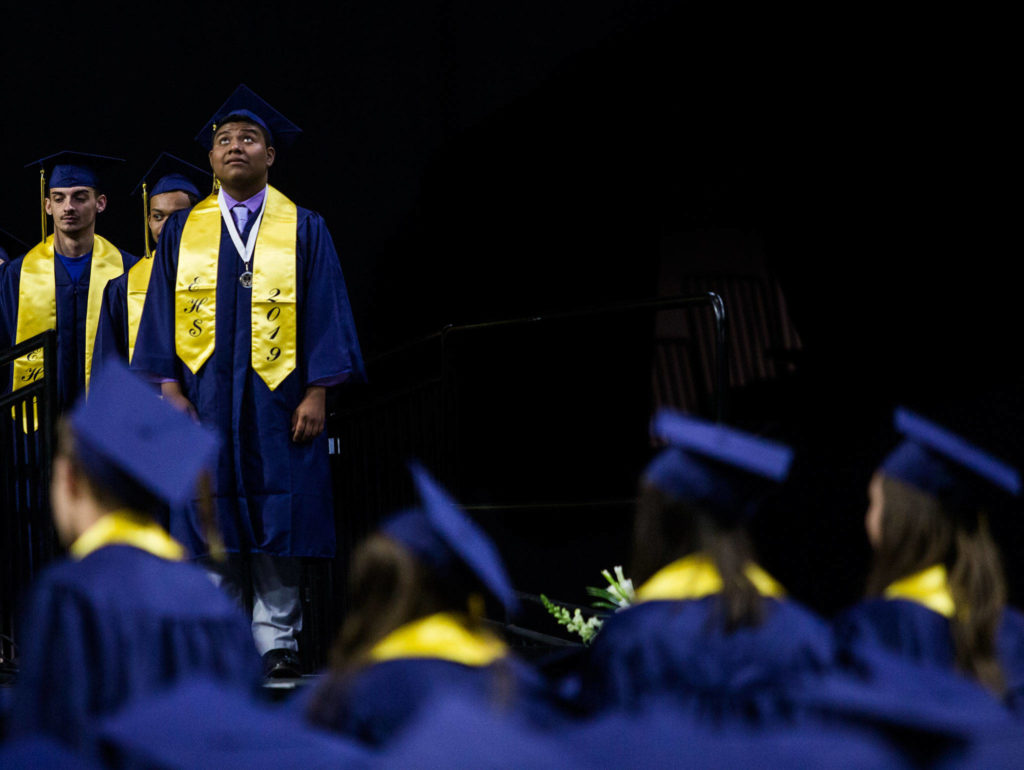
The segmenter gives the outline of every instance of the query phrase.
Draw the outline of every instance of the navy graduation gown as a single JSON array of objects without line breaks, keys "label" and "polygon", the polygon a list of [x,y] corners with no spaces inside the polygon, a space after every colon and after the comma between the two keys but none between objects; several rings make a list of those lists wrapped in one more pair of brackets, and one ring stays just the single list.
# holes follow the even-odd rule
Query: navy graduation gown
[{"label": "navy graduation gown", "polygon": [[232,602],[214,586],[203,572],[189,563],[168,561],[128,545],[107,545],[79,560],[62,562],[48,569],[39,579],[31,598],[21,647],[23,663],[15,693],[10,725],[11,736],[47,733],[86,751],[92,744],[89,723],[100,715],[111,713],[133,699],[190,677],[207,676],[234,688],[253,689],[261,682],[261,661],[255,649],[249,624]]},{"label": "navy graduation gown", "polygon": [[[900,599],[877,598],[863,601],[840,615],[833,623],[838,644],[844,648],[881,648],[915,663],[952,672],[956,669],[955,653],[949,620],[942,615],[916,602]],[[1008,606],[1004,611],[997,635],[996,648],[1007,684],[1006,703],[1014,711],[1024,717],[1024,615]]]},{"label": "navy graduation gown", "polygon": [[103,298],[94,350],[94,365],[112,356],[126,363],[128,359],[127,272],[117,278],[110,280],[104,290]]},{"label": "navy graduation gown", "polygon": [[323,726],[375,747],[383,746],[415,720],[420,719],[442,695],[473,701],[482,710],[515,715],[537,723],[555,712],[549,706],[543,681],[537,673],[525,664],[509,656],[487,666],[472,666],[437,658],[404,658],[374,663],[343,678],[329,680],[310,698],[318,720]]},{"label": "navy graduation gown", "polygon": [[764,613],[761,625],[742,627],[727,633],[718,619],[718,595],[698,599],[647,601],[610,616],[593,643],[583,665],[581,698],[585,709],[634,708],[651,699],[669,698],[696,718],[717,723],[734,718],[768,719],[792,708],[791,692],[806,678],[826,671],[833,661],[833,648],[827,624],[791,600],[763,598]]},{"label": "navy graduation gown", "polygon": [[[57,336],[57,378],[58,406],[61,411],[69,409],[85,387],[85,366],[86,324],[91,265],[86,267],[77,283],[73,282],[60,259],[54,257],[56,301]],[[19,303],[19,289],[23,256],[8,265],[0,274],[0,349],[15,344]],[[125,271],[139,259],[119,249]],[[10,387],[9,372],[4,372],[5,393]]]},{"label": "navy graduation gown", "polygon": [[361,767],[369,763],[370,753],[354,742],[307,725],[297,714],[286,708],[256,701],[252,696],[205,678],[178,683],[172,689],[137,699],[113,716],[105,717],[97,729],[103,757],[117,768],[264,768]]},{"label": "navy graduation gown", "polygon": [[[310,442],[295,444],[290,437],[291,416],[311,383],[364,380],[363,363],[339,260],[325,223],[318,214],[300,207],[298,211],[297,276],[298,316],[296,369],[272,392],[251,367],[250,290],[241,286],[238,279],[245,267],[222,221],[216,295],[216,348],[196,375],[176,356],[174,334],[174,291],[180,241],[188,211],[174,213],[161,233],[131,367],[158,377],[178,379],[203,423],[219,431],[224,440],[216,465],[215,498],[218,520],[228,550],[261,552],[279,556],[332,557],[335,552],[334,520],[326,431]],[[185,517],[173,517],[171,534],[197,555],[207,551],[194,505]],[[258,248],[252,257],[254,265],[260,258]]]}]

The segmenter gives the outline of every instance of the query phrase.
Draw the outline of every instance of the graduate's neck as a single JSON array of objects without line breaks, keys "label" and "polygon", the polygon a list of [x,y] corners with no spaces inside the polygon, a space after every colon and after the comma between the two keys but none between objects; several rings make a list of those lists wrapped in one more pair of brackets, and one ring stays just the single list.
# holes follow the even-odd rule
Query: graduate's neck
[{"label": "graduate's neck", "polygon": [[54,233],[54,246],[55,252],[69,258],[76,258],[84,256],[93,250],[95,235],[93,226],[73,233],[61,232],[58,228]]},{"label": "graduate's neck", "polygon": [[236,201],[243,202],[256,195],[266,188],[268,182],[268,178],[265,174],[262,178],[250,183],[240,182],[232,182],[222,181],[221,186],[227,194]]}]

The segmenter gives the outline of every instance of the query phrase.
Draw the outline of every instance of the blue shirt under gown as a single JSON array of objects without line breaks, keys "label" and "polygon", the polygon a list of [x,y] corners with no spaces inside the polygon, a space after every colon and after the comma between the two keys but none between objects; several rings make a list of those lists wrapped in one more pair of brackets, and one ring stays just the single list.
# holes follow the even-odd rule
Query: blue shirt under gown
[{"label": "blue shirt under gown", "polygon": [[[167,221],[159,241],[131,367],[159,378],[174,379],[182,383],[184,394],[197,410],[201,422],[219,432],[225,440],[217,459],[214,487],[218,521],[228,551],[254,551],[278,556],[331,557],[335,554],[334,518],[326,431],[304,444],[291,441],[291,416],[310,384],[363,380],[364,369],[341,267],[330,235],[321,216],[299,206],[297,230],[297,366],[273,392],[251,366],[251,289],[240,285],[239,276],[246,269],[222,220],[216,290],[216,332],[214,353],[194,375],[176,355],[174,332],[174,299],[179,247],[188,211],[175,212]],[[197,556],[207,551],[195,507],[185,517],[172,516],[171,534]],[[258,264],[261,256],[257,247],[250,265]],[[255,222],[251,218],[243,240]]]},{"label": "blue shirt under gown", "polygon": [[43,733],[55,736],[72,746],[85,751],[93,741],[87,725],[99,715],[111,713],[133,699],[194,676],[210,677],[235,688],[251,690],[261,682],[262,666],[253,642],[249,625],[236,606],[194,565],[162,558],[130,545],[114,544],[99,548],[81,559],[57,563],[42,574],[33,589],[20,646],[22,663],[10,723],[11,736]]}]

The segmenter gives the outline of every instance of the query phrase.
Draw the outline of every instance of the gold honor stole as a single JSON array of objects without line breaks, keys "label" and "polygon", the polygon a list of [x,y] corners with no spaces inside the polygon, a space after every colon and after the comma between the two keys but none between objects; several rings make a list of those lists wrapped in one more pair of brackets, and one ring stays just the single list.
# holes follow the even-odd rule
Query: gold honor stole
[{"label": "gold honor stole", "polygon": [[104,546],[122,544],[137,548],[169,561],[182,561],[185,556],[185,549],[154,521],[150,518],[128,509],[122,509],[103,516],[78,537],[68,550],[73,559],[79,560]]},{"label": "gold honor stole", "polygon": [[[254,250],[251,308],[251,365],[272,392],[295,369],[297,357],[297,281],[296,277],[297,211],[296,205],[273,187],[268,186],[264,210]],[[220,249],[221,217],[217,194],[212,194],[196,205],[188,216],[181,237],[175,291],[175,341],[177,354],[195,375],[214,351],[215,343],[217,265]]]},{"label": "gold honor stole", "polygon": [[487,666],[507,655],[507,647],[503,642],[488,632],[470,630],[457,616],[450,613],[438,613],[405,624],[389,634],[370,649],[368,656],[372,662],[414,658],[426,658],[446,660],[468,666],[481,667]]},{"label": "gold honor stole", "polygon": [[126,294],[128,331],[128,361],[130,362],[133,356],[137,335],[154,261],[152,257],[142,259],[129,269],[128,274]]},{"label": "gold honor stole", "polygon": [[[57,327],[54,237],[51,235],[27,253],[23,259],[19,288],[19,301],[15,344]],[[114,245],[96,234],[91,260],[86,320],[85,359],[85,386],[88,391],[94,346],[104,289],[107,282],[125,272],[122,255]],[[12,391],[27,386],[43,375],[42,350],[38,349],[14,361]]]},{"label": "gold honor stole", "polygon": [[[719,572],[710,558],[702,553],[696,553],[678,560],[661,569],[639,588],[636,593],[638,602],[665,600],[694,600],[722,592],[722,582]],[[762,596],[778,598],[785,596],[785,590],[767,573],[755,564],[751,563],[744,568],[745,574]]]},{"label": "gold honor stole", "polygon": [[957,610],[949,588],[946,568],[942,565],[935,565],[931,567],[890,584],[883,593],[884,598],[911,601],[919,604],[947,618],[952,618]]}]

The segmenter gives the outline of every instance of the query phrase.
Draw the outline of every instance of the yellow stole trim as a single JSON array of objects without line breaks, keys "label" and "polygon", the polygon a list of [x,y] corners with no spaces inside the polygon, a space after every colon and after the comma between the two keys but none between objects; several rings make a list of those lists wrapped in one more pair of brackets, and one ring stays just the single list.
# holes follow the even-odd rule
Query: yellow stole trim
[{"label": "yellow stole trim", "polygon": [[127,305],[128,339],[128,357],[129,363],[133,356],[140,321],[145,301],[153,265],[153,257],[147,257],[135,264],[128,272],[126,295]]},{"label": "yellow stole trim", "polygon": [[[54,238],[52,234],[28,252],[23,259],[19,287],[18,311],[15,344],[57,327]],[[125,272],[122,255],[115,246],[99,235],[95,235],[90,266],[90,279],[87,303],[85,343],[85,386],[87,392],[89,386],[94,345],[102,301],[102,294],[107,282]],[[13,364],[12,391],[28,385],[44,375],[41,348],[17,359]]]},{"label": "yellow stole trim", "polygon": [[507,647],[502,641],[485,631],[475,631],[468,629],[458,616],[450,613],[437,613],[401,626],[372,647],[368,655],[373,662],[413,658],[429,658],[446,660],[469,666],[483,667],[491,664],[507,655]]},{"label": "yellow stole trim", "polygon": [[[696,553],[678,560],[661,569],[637,590],[638,602],[662,600],[692,600],[722,592],[722,582],[719,572],[709,557],[702,553]],[[743,571],[761,595],[776,598],[784,597],[785,592],[781,585],[756,564],[749,563]]]},{"label": "yellow stole trim", "polygon": [[946,568],[942,565],[936,565],[890,584],[883,593],[884,598],[905,600],[917,603],[947,618],[952,618],[956,611],[955,603],[949,588]]},{"label": "yellow stole trim", "polygon": [[69,550],[72,557],[79,560],[105,546],[119,544],[128,545],[150,553],[165,560],[180,561],[185,558],[185,549],[150,518],[127,509],[113,512],[102,517],[77,538]]},{"label": "yellow stole trim", "polygon": [[[251,267],[253,274],[251,309],[251,362],[254,369],[272,391],[296,368],[297,354],[297,208],[288,198],[268,185],[264,213],[257,236]],[[220,246],[221,218],[217,195],[213,193],[194,207],[186,220],[180,244],[175,293],[175,337],[177,354],[195,375],[215,349],[216,292],[217,269]]]}]

